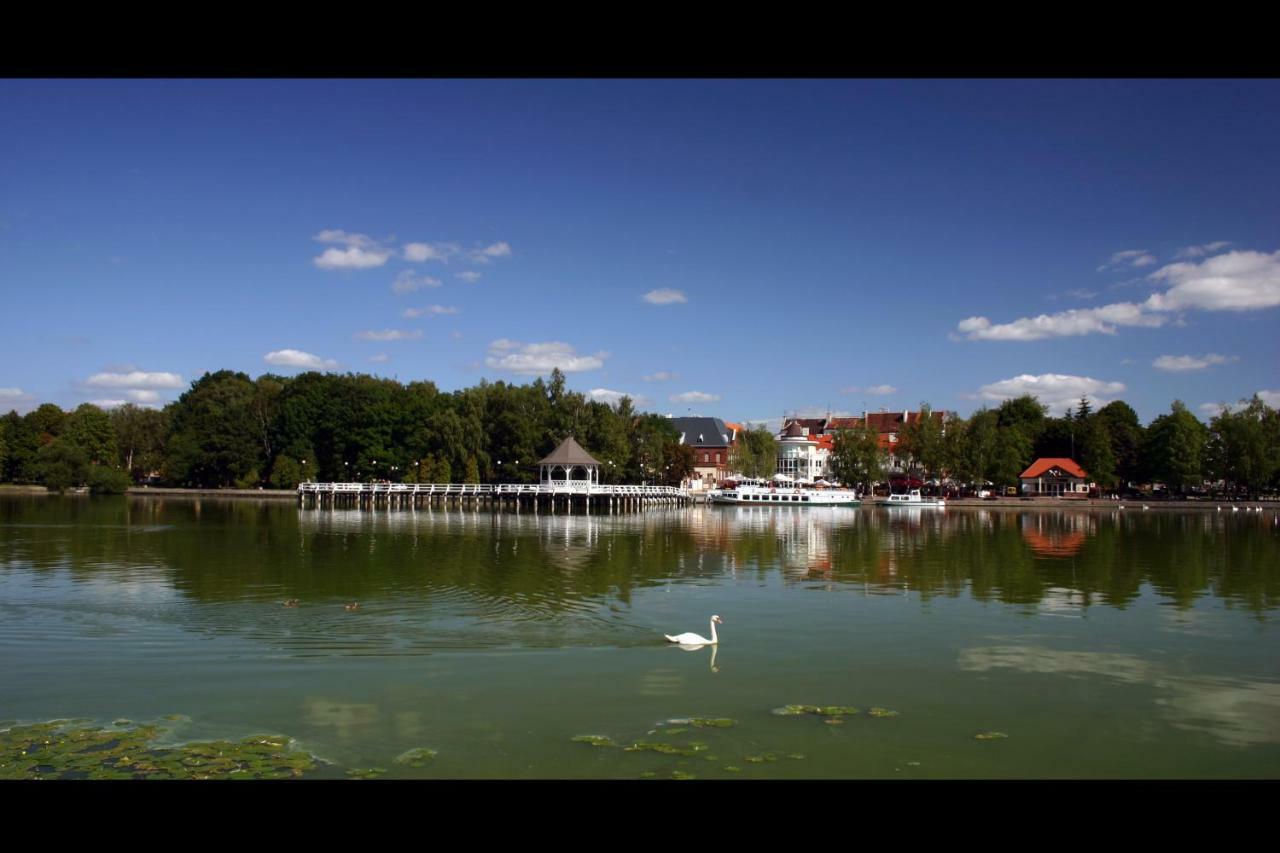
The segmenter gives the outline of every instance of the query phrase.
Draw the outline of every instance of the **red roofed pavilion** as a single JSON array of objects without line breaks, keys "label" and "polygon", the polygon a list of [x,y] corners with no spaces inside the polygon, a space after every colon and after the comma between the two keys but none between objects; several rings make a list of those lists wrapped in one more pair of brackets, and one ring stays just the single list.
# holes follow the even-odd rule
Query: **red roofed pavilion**
[{"label": "red roofed pavilion", "polygon": [[1087,473],[1071,458],[1039,458],[1020,475],[1021,490],[1024,495],[1049,496],[1077,495],[1082,496],[1087,495],[1089,488]]}]

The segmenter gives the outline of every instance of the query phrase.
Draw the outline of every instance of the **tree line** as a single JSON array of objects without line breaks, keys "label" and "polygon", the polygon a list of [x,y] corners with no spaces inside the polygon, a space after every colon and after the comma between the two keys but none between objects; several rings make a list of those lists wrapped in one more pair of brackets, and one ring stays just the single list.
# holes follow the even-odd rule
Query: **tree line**
[{"label": "tree line", "polygon": [[[952,414],[944,419],[932,418],[928,405],[922,405],[921,418],[902,427],[897,454],[910,458],[917,473],[967,484],[1017,485],[1019,476],[1036,458],[1064,457],[1076,460],[1102,491],[1120,491],[1137,484],[1161,483],[1180,495],[1214,482],[1228,494],[1254,496],[1280,489],[1280,414],[1257,396],[1218,413],[1207,426],[1180,401],[1144,427],[1132,407],[1118,400],[1095,411],[1086,398],[1058,419],[1048,416],[1048,408],[1030,394],[1003,402],[997,409],[981,408],[965,420]],[[833,467],[835,476],[846,483],[869,484],[883,481],[887,459],[873,427],[839,432],[834,439]]]},{"label": "tree line", "polygon": [[538,462],[570,434],[601,463],[600,482],[677,485],[693,471],[694,455],[666,416],[637,412],[629,397],[608,405],[566,388],[562,372],[522,385],[487,381],[447,394],[428,381],[405,383],[366,375],[308,372],[292,377],[268,374],[252,379],[245,373],[223,370],[200,377],[177,400],[160,410],[126,404],[107,411],[87,402],[69,413],[49,402],[22,416],[13,411],[0,419],[0,480],[43,484],[56,489],[87,485],[96,491],[119,492],[132,483],[151,482],[182,487],[292,488],[305,480],[461,483],[536,483]]}]

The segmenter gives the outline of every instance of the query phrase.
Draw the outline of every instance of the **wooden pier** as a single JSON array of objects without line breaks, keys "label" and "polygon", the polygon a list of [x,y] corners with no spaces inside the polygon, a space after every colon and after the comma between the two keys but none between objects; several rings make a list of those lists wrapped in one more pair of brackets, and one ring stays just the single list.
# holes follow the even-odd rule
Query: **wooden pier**
[{"label": "wooden pier", "polygon": [[693,500],[686,489],[665,486],[601,485],[593,483],[544,483],[535,484],[405,484],[383,483],[301,483],[297,490],[299,506],[370,509],[381,508],[413,508],[429,506],[487,507],[494,509],[569,511],[576,508],[586,510],[638,510],[647,507],[689,504]]}]

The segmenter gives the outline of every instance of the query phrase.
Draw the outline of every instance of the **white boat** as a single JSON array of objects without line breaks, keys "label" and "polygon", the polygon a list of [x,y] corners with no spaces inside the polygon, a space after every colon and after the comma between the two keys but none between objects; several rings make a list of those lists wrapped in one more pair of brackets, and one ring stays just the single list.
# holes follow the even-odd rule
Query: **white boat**
[{"label": "white boat", "polygon": [[945,509],[946,504],[944,499],[938,498],[923,498],[919,489],[913,489],[906,493],[889,495],[887,500],[882,505],[888,507],[898,507],[921,508],[929,507]]},{"label": "white boat", "polygon": [[838,506],[858,506],[862,502],[856,492],[844,489],[810,489],[785,486],[776,486],[741,484],[733,487],[716,489],[709,493],[710,503],[754,506],[827,507]]}]

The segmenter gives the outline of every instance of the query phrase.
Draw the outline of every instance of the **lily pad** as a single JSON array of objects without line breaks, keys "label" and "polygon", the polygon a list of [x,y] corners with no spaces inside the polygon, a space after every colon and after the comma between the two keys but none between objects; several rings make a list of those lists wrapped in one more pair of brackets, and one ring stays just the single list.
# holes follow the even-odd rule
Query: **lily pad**
[{"label": "lily pad", "polygon": [[984,741],[1004,739],[1009,738],[1006,733],[995,731],[989,731],[975,735],[975,739]]},{"label": "lily pad", "polygon": [[385,768],[370,767],[372,768],[351,769],[346,772],[346,776],[357,779],[372,779],[377,778],[383,775],[387,772]]},{"label": "lily pad", "polygon": [[738,721],[728,718],[708,718],[696,717],[690,719],[690,723],[694,726],[700,727],[721,728],[726,728],[735,726]]},{"label": "lily pad", "polygon": [[610,747],[618,745],[612,739],[606,736],[596,735],[580,735],[570,738],[573,743],[582,743],[597,747]]},{"label": "lily pad", "polygon": [[398,756],[393,760],[397,763],[402,764],[412,767],[424,767],[436,758],[438,751],[425,747],[421,747],[408,750]]},{"label": "lily pad", "polygon": [[872,707],[869,712],[870,716],[878,718],[890,718],[899,716],[899,711],[878,707]]},{"label": "lily pad", "polygon": [[736,773],[741,772],[742,768],[737,766],[729,765],[723,766],[723,770]]},{"label": "lily pad", "polygon": [[697,778],[694,774],[678,770],[673,770],[670,777],[675,780],[693,780]]}]

